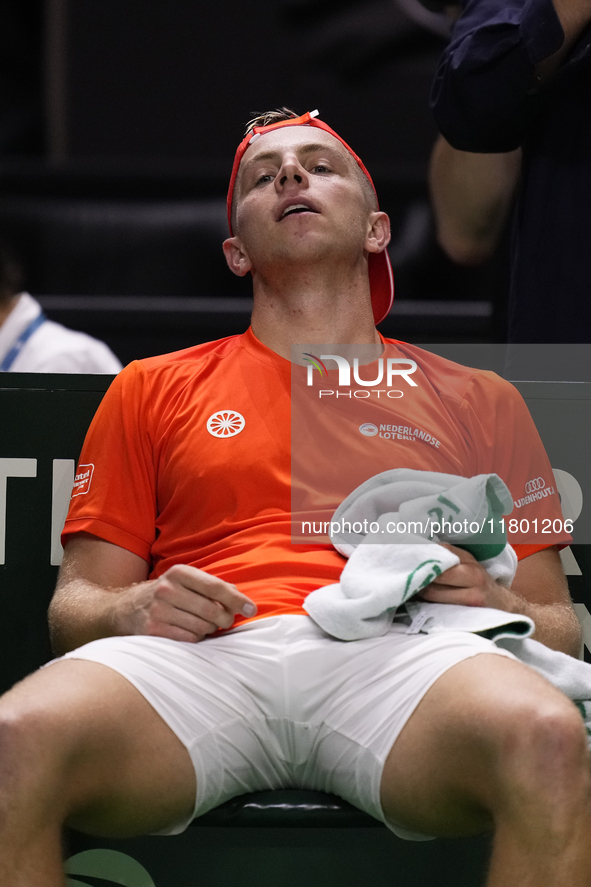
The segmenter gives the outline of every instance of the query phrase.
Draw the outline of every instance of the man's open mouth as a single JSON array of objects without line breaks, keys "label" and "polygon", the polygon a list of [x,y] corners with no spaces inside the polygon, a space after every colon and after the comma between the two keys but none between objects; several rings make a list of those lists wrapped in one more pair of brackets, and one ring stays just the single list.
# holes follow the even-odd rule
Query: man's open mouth
[{"label": "man's open mouth", "polygon": [[283,210],[278,219],[280,221],[290,215],[309,212],[310,213],[315,213],[319,212],[312,207],[306,204],[300,203],[295,203],[289,205]]}]

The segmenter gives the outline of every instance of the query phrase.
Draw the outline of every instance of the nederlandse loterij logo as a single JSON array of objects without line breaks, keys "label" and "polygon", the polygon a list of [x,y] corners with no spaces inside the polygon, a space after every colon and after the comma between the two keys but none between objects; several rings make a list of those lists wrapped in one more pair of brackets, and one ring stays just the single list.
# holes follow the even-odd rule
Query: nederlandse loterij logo
[{"label": "nederlandse loterij logo", "polygon": [[378,434],[378,428],[375,424],[371,423],[364,423],[358,427],[361,434],[365,436],[372,437]]},{"label": "nederlandse loterij logo", "polygon": [[220,438],[227,438],[232,437],[240,433],[245,428],[245,419],[239,412],[232,410],[220,410],[211,415],[207,421],[207,430],[212,436]]}]

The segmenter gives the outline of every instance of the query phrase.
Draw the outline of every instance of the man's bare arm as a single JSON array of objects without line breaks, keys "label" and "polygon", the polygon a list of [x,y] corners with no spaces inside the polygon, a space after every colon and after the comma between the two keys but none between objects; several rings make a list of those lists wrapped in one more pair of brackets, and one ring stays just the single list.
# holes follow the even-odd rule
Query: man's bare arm
[{"label": "man's bare arm", "polygon": [[142,558],[120,547],[87,534],[79,534],[68,541],[49,615],[52,642],[56,652],[62,653],[99,638],[118,635],[150,635],[195,643],[220,628],[230,628],[238,612],[249,617],[256,613],[256,605],[233,585],[188,565],[175,565],[155,580],[148,580],[148,565]]},{"label": "man's bare arm", "polygon": [[550,78],[566,58],[574,44],[591,20],[591,0],[553,0],[553,4],[564,33],[564,40],[557,52],[540,62],[536,67],[536,79],[541,86],[546,80]]},{"label": "man's bare arm", "polygon": [[493,581],[483,568],[468,552],[449,546],[460,557],[462,562],[446,571],[421,594],[422,599],[438,602],[491,607],[530,617],[537,627],[533,637],[549,647],[577,657],[580,651],[581,629],[572,605],[566,581],[557,548],[550,548],[537,552],[520,561],[511,589],[507,589]]},{"label": "man's bare arm", "polygon": [[[435,145],[431,156],[430,179],[431,193],[440,245],[453,261],[465,265],[478,265],[492,255],[502,231],[518,179],[521,160],[521,149],[504,153],[475,153],[454,149],[441,135]],[[530,89],[532,94],[543,88],[567,58],[576,42],[591,21],[591,0],[553,0],[553,4],[564,35],[563,41],[556,52],[536,64]]]},{"label": "man's bare arm", "polygon": [[429,175],[432,203],[435,216],[438,240],[442,248],[452,260],[462,265],[478,265],[492,256],[502,233],[518,182],[521,164],[521,148],[511,152],[492,154],[479,154],[455,149],[440,134],[432,151]]}]

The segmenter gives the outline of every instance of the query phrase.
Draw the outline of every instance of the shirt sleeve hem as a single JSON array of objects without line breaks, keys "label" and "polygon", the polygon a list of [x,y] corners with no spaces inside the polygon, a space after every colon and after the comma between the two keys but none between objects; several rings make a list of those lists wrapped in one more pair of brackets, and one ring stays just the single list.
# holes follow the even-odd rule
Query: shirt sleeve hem
[{"label": "shirt sleeve hem", "polygon": [[78,533],[85,532],[132,552],[150,564],[151,560],[151,546],[143,540],[119,528],[96,518],[81,518],[66,521],[61,539],[64,546],[68,539]]},{"label": "shirt sleeve hem", "polygon": [[519,562],[520,561],[533,554],[548,548],[556,547],[559,551],[569,546],[569,542],[548,542],[546,543],[538,544],[516,543],[512,546],[516,554]]}]

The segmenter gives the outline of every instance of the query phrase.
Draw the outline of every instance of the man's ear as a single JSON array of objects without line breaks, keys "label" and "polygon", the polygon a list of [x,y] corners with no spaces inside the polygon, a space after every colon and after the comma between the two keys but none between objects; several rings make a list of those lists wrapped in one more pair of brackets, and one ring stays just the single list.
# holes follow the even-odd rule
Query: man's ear
[{"label": "man's ear", "polygon": [[252,264],[240,239],[237,235],[228,239],[223,242],[223,249],[228,266],[234,274],[241,277],[246,275],[252,269]]},{"label": "man's ear", "polygon": [[368,252],[377,253],[382,252],[388,245],[391,239],[390,222],[388,215],[383,212],[374,211],[370,215],[368,222],[369,229],[365,244],[365,248]]}]

